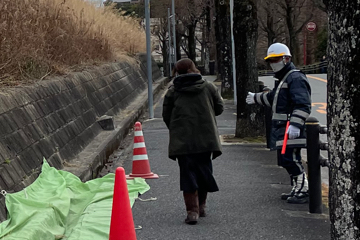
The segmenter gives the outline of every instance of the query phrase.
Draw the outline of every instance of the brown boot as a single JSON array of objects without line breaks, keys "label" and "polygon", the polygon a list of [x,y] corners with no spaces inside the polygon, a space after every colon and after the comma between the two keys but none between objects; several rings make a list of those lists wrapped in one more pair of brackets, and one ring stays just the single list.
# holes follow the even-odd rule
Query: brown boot
[{"label": "brown boot", "polygon": [[194,192],[183,192],[183,194],[185,202],[187,214],[187,218],[185,219],[185,223],[192,225],[196,224],[198,220],[199,216],[199,209],[198,192],[196,191]]},{"label": "brown boot", "polygon": [[199,204],[199,217],[205,217],[206,215],[205,209],[206,205],[207,193],[206,191],[200,191],[198,192]]}]

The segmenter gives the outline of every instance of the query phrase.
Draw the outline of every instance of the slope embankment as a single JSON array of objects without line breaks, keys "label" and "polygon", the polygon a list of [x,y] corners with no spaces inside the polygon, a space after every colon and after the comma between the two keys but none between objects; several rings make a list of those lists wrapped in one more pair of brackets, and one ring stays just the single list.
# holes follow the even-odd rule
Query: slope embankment
[{"label": "slope embankment", "polygon": [[[43,158],[46,158],[51,166],[75,173],[81,180],[85,181],[95,177],[109,156],[118,146],[130,127],[132,127],[137,118],[147,109],[148,90],[148,83],[146,69],[146,59],[145,55],[139,55],[134,62],[120,62],[107,64],[85,71],[73,73],[63,77],[55,77],[49,80],[43,80],[28,86],[6,89],[0,92],[0,189],[9,192],[16,192],[31,184],[39,175]],[[157,94],[167,81],[163,76],[153,60],[153,94]],[[114,123],[114,128],[110,130],[104,130],[97,121],[105,116],[110,117]],[[4,197],[0,195],[0,221],[6,220],[5,204]],[[136,105],[132,104],[136,99]]]}]

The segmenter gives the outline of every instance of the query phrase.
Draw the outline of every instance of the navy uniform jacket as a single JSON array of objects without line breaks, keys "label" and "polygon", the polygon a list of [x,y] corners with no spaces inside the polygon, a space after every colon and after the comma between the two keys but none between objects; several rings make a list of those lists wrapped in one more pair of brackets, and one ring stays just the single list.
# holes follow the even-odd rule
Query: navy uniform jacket
[{"label": "navy uniform jacket", "polygon": [[272,108],[272,117],[271,150],[281,149],[285,133],[286,124],[288,120],[290,120],[290,124],[300,128],[300,137],[295,139],[288,139],[287,147],[306,147],[305,126],[305,121],[309,116],[311,112],[311,89],[308,81],[304,73],[295,69],[294,63],[287,63],[285,67],[274,75],[277,80],[273,91],[261,93],[256,93],[254,98],[256,103],[267,106]]}]

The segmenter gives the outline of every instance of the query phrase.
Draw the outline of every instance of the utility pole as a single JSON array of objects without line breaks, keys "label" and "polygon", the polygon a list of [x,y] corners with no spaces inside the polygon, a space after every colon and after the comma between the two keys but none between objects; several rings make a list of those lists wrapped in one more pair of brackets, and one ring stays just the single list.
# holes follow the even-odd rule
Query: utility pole
[{"label": "utility pole", "polygon": [[149,118],[152,119],[154,118],[153,104],[153,100],[152,81],[152,70],[151,51],[151,44],[150,25],[150,3],[149,5],[150,0],[145,0],[145,10],[146,38],[147,58],[147,66],[148,86],[148,98],[149,114]]},{"label": "utility pole", "polygon": [[174,65],[177,61],[176,44],[176,34],[175,17],[175,4],[174,0],[172,0],[172,17],[173,33],[173,37],[174,59]]}]

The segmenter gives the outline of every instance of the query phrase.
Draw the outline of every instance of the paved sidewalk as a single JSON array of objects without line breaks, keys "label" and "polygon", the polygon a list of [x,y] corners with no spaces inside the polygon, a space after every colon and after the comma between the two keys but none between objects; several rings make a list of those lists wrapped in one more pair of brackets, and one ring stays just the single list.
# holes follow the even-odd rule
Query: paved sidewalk
[{"label": "paved sidewalk", "polygon": [[[213,162],[214,174],[220,188],[219,192],[209,194],[208,198],[207,209],[208,216],[200,219],[197,225],[191,226],[184,223],[186,215],[182,194],[179,189],[179,171],[177,162],[171,160],[167,157],[168,131],[161,117],[163,97],[156,101],[155,118],[151,120],[143,119],[143,131],[152,172],[158,174],[160,178],[147,181],[151,189],[140,198],[145,199],[156,197],[156,201],[136,201],[133,208],[133,214],[135,226],[140,225],[142,229],[136,231],[138,240],[181,240],[194,239],[199,240],[214,239],[218,240],[239,239],[249,240],[266,239],[272,240],[283,239],[287,240],[291,239],[308,240],[330,239],[330,224],[327,209],[324,209],[325,214],[308,214],[308,205],[291,205],[280,199],[281,193],[291,190],[289,177],[285,170],[277,166],[276,153],[268,150],[264,144],[223,145],[223,155]],[[110,171],[121,165],[125,168],[126,173],[130,173],[132,168],[132,141],[133,137],[131,132],[123,144],[113,156],[114,163]],[[235,133],[236,109],[231,100],[227,102],[225,112],[217,118],[220,134],[231,134]]]}]

